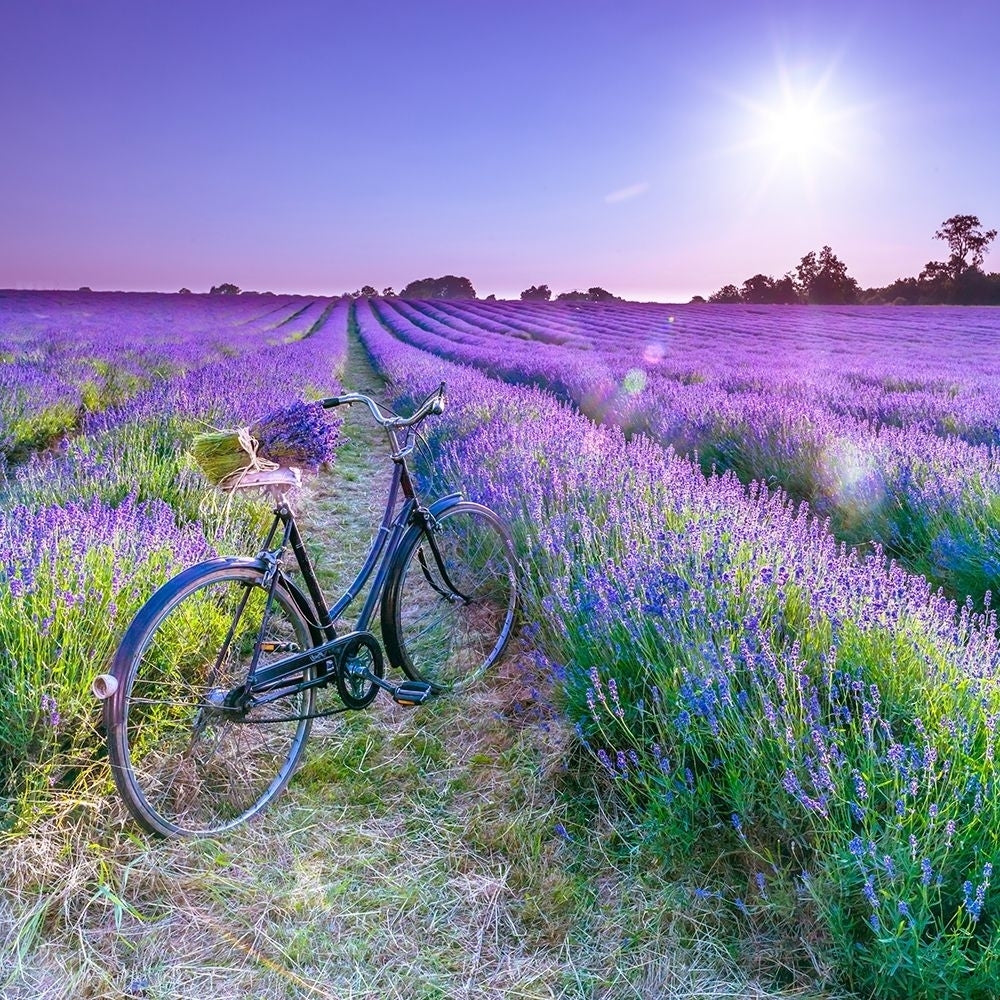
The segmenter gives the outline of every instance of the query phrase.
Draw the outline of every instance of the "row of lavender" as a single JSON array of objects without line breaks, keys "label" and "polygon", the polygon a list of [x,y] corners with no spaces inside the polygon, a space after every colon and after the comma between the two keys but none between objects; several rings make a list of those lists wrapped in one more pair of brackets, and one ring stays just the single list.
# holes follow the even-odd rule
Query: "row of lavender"
[{"label": "row of lavender", "polygon": [[755,388],[802,400],[811,409],[821,407],[855,416],[877,425],[901,426],[918,424],[973,441],[995,440],[1000,424],[1000,403],[993,389],[1000,375],[1000,353],[996,350],[1000,321],[995,309],[870,309],[835,307],[805,310],[744,306],[718,307],[621,304],[585,304],[545,306],[529,303],[479,303],[433,304],[438,315],[489,326],[492,331],[562,342],[600,355],[623,371],[640,365],[680,383],[718,383],[725,391],[740,392]]},{"label": "row of lavender", "polygon": [[704,471],[733,469],[742,480],[775,484],[828,519],[836,536],[852,544],[876,542],[961,600],[970,595],[977,604],[1000,587],[1000,319],[995,310],[822,310],[689,307],[670,312],[655,306],[541,306],[515,303],[426,303],[391,300],[371,303],[380,318],[410,344],[514,382],[548,387],[595,418],[646,435],[700,461]]},{"label": "row of lavender", "polygon": [[[0,827],[22,821],[49,800],[50,790],[77,780],[94,759],[100,744],[94,703],[88,694],[90,679],[110,654],[132,616],[153,589],[179,569],[220,549],[246,550],[266,513],[264,505],[239,496],[228,503],[211,492],[185,452],[193,435],[208,426],[241,426],[297,399],[337,392],[346,355],[348,303],[328,301],[313,311],[308,335],[247,351],[232,316],[210,334],[231,348],[202,366],[152,383],[122,404],[88,417],[82,432],[64,441],[61,450],[35,454],[0,478],[0,719]],[[133,334],[137,345],[148,335],[161,350],[159,322]],[[117,305],[112,305],[105,319],[110,327],[117,321]],[[183,344],[176,359],[178,371],[188,363]],[[174,298],[182,315],[187,299]],[[233,302],[234,316],[240,315],[242,303]]]},{"label": "row of lavender", "polygon": [[[990,889],[994,863],[1000,862],[1000,809],[996,763],[1000,657],[995,615],[976,615],[932,593],[927,582],[879,556],[863,559],[837,545],[820,523],[778,491],[745,488],[732,474],[705,477],[697,466],[641,437],[629,441],[616,426],[597,426],[543,390],[499,382],[408,344],[382,303],[359,301],[354,324],[377,367],[413,398],[446,376],[451,404],[442,424],[441,453],[457,484],[508,514],[515,526],[537,639],[551,661],[571,720],[613,788],[633,804],[641,830],[676,866],[703,877],[692,904],[764,927],[773,917],[803,929],[803,951],[816,959],[817,940],[833,949],[819,957],[863,995],[989,997],[1000,978],[1000,900]],[[571,838],[587,818],[567,816],[563,824]]]},{"label": "row of lavender", "polygon": [[320,325],[333,305],[332,300],[283,296],[187,296],[125,293],[5,292],[0,292],[0,457],[20,456],[74,428],[80,414],[120,403],[153,382],[182,375],[210,363],[306,336]]}]

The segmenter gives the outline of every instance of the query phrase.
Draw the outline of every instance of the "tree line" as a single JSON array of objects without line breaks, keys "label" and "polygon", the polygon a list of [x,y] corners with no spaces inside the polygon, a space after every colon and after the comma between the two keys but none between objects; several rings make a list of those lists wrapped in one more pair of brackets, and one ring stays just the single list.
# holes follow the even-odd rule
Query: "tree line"
[{"label": "tree line", "polygon": [[[779,279],[759,273],[744,281],[740,287],[728,283],[708,298],[713,303],[790,304],[806,303],[821,304],[973,304],[1000,305],[1000,273],[984,273],[982,266],[986,251],[997,235],[997,229],[984,230],[978,216],[959,214],[946,219],[933,236],[947,243],[950,252],[947,261],[928,261],[918,276],[899,278],[887,286],[862,289],[829,245],[806,254],[794,268]],[[696,295],[693,301],[706,301]]]},{"label": "tree line", "polygon": [[[473,299],[478,296],[469,278],[447,275],[437,278],[424,278],[411,282],[397,293],[390,287],[383,289],[380,294],[373,286],[367,285],[351,293],[345,293],[350,297],[363,297],[370,296],[393,297],[397,295],[404,298],[425,299],[446,298]],[[563,292],[555,296],[555,301],[623,301],[618,297],[598,285],[583,291],[575,290]],[[554,295],[547,284],[531,286],[520,293],[520,299],[526,301],[550,301]],[[485,300],[495,300],[496,295],[488,295]]]},{"label": "tree line", "polygon": [[[885,287],[862,288],[830,246],[806,253],[794,267],[778,279],[758,272],[740,285],[727,284],[708,297],[708,302],[766,304],[975,304],[1000,305],[1000,273],[985,273],[982,266],[987,250],[997,235],[997,229],[984,230],[978,216],[959,214],[944,221],[933,237],[946,243],[950,253],[945,261],[929,261],[916,277],[901,277]],[[399,297],[415,299],[474,299],[478,297],[471,280],[465,276],[448,275],[413,280],[397,293],[391,286],[379,290],[368,284],[342,295],[346,297]],[[566,291],[554,296],[554,301],[624,301],[602,287],[595,286],[583,291]],[[553,301],[553,292],[547,283],[528,287],[519,294],[522,301]],[[230,282],[211,287],[210,294],[241,294],[241,289]],[[692,302],[705,302],[704,297],[694,296]],[[496,295],[488,295],[485,300],[495,300]]]},{"label": "tree line", "polygon": [[[477,293],[470,279],[462,276],[446,275],[437,278],[427,277],[410,282],[397,293],[391,286],[383,288],[381,293],[373,286],[367,284],[355,290],[343,293],[341,297],[349,298],[372,297],[398,297],[416,299],[477,299]],[[576,290],[564,292],[555,296],[556,301],[624,301],[602,287],[594,286],[584,292]],[[531,286],[520,293],[520,299],[527,301],[547,301],[552,299],[552,292],[547,284]],[[216,295],[251,294],[274,294],[269,292],[261,293],[245,291],[230,282],[211,287],[209,294]],[[181,288],[179,294],[191,294],[189,289]],[[495,300],[496,295],[486,295],[486,301]]]}]

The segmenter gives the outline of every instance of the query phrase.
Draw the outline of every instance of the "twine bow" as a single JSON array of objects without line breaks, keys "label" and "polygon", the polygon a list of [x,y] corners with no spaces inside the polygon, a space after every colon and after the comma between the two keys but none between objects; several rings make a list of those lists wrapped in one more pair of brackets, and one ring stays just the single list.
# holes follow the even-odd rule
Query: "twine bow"
[{"label": "twine bow", "polygon": [[244,426],[237,429],[236,433],[240,449],[247,455],[249,460],[247,464],[227,474],[219,481],[218,485],[221,489],[229,491],[237,489],[247,474],[254,472],[269,471],[279,468],[279,464],[258,455],[259,441],[251,435],[249,427]]}]

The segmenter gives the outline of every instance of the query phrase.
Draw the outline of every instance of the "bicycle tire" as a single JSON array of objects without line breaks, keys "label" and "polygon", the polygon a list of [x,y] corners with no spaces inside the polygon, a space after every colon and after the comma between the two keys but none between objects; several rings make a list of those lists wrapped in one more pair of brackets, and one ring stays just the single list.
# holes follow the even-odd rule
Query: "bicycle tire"
[{"label": "bicycle tire", "polygon": [[[120,685],[104,709],[110,761],[116,786],[129,811],[145,830],[168,837],[208,835],[225,831],[257,814],[285,788],[304,749],[312,719],[287,719],[312,712],[314,688],[249,711],[244,722],[218,711],[219,693],[245,682],[267,595],[259,566],[218,562],[192,567],[160,588],[136,615],[116,653],[111,670]],[[261,653],[261,664],[317,643],[301,609],[302,599],[279,577],[272,599],[266,638],[276,646]],[[310,677],[315,669],[309,666],[302,676]]]},{"label": "bicycle tire", "polygon": [[501,518],[486,506],[462,500],[434,516],[430,539],[424,524],[415,523],[403,537],[388,576],[381,608],[382,637],[390,662],[412,680],[428,683],[435,693],[462,690],[478,680],[503,653],[514,630],[518,593],[517,564],[510,533]]}]

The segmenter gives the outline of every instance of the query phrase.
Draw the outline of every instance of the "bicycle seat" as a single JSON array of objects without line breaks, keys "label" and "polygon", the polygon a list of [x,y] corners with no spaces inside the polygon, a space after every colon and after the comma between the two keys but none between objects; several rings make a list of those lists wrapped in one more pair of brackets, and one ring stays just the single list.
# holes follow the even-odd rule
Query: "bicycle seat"
[{"label": "bicycle seat", "polygon": [[235,479],[228,489],[235,489],[264,488],[271,487],[281,490],[301,486],[301,471],[295,467],[279,467],[274,469],[267,470],[249,471]]}]

